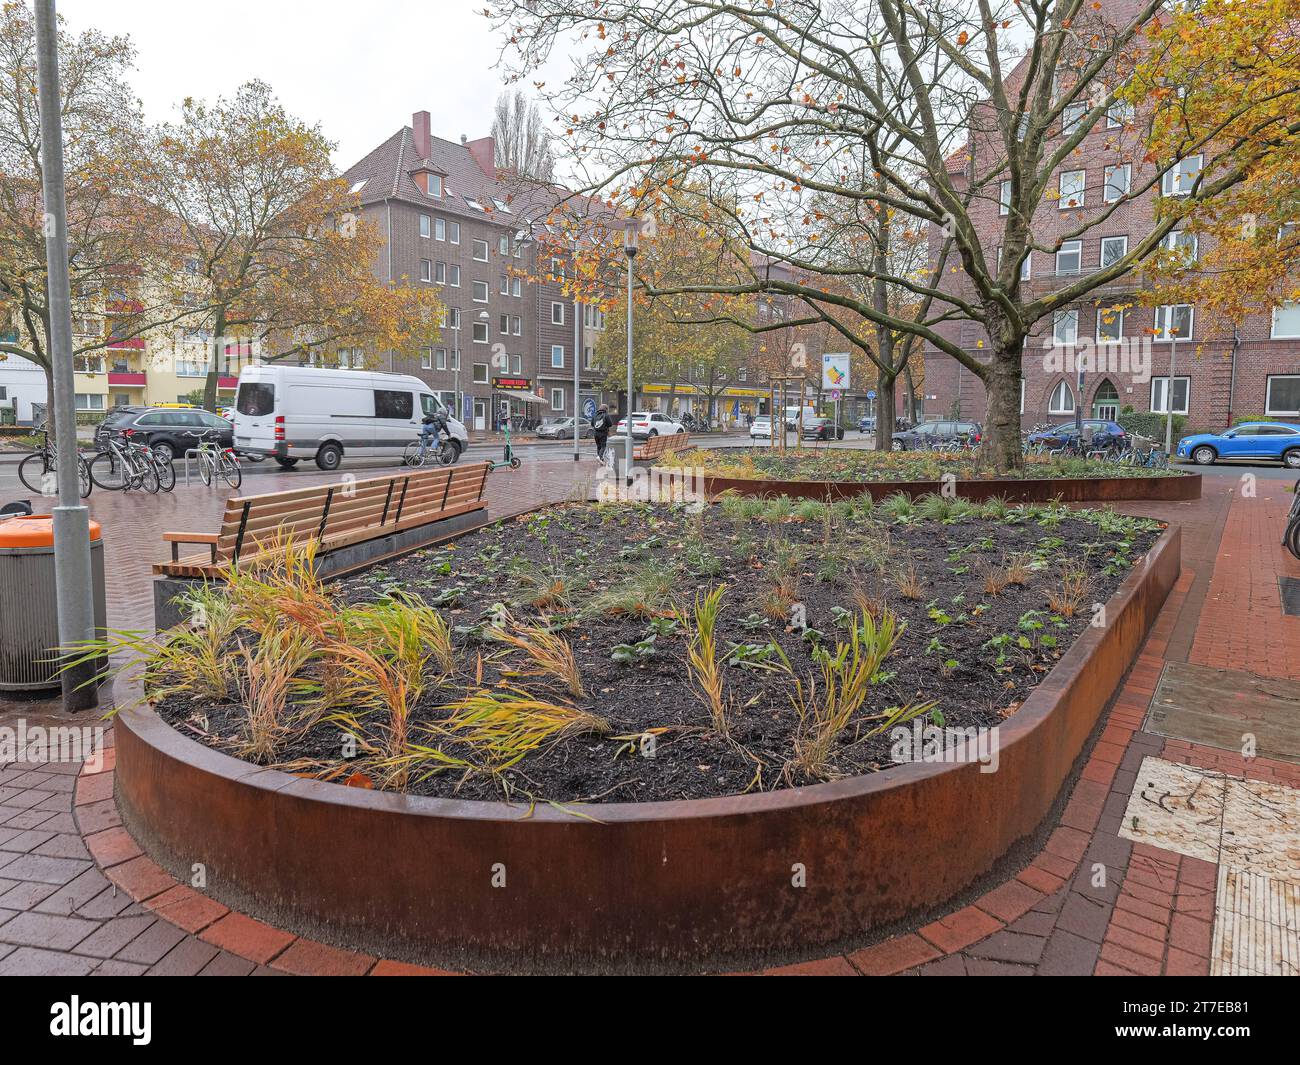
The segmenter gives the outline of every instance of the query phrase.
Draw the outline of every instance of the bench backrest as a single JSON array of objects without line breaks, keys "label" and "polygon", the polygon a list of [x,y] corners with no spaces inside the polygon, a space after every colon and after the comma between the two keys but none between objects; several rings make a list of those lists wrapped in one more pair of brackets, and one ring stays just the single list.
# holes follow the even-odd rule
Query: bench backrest
[{"label": "bench backrest", "polygon": [[326,542],[342,538],[363,539],[390,526],[405,526],[435,519],[438,514],[482,499],[490,463],[486,462],[422,470],[411,470],[394,475],[251,496],[233,497],[227,501],[218,535],[217,562],[233,562],[272,542],[298,541],[315,538]]},{"label": "bench backrest", "polygon": [[642,452],[645,457],[657,456],[671,451],[680,449],[689,444],[689,433],[662,435],[649,438],[642,448]]}]

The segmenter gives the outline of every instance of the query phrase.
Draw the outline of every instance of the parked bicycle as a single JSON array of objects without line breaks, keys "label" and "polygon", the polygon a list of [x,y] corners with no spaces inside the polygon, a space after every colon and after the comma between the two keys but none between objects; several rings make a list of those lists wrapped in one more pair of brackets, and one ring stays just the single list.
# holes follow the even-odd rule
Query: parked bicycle
[{"label": "parked bicycle", "polygon": [[217,430],[213,429],[200,434],[198,447],[194,450],[200,477],[206,486],[210,486],[217,477],[221,478],[233,489],[238,489],[242,483],[242,471],[237,454],[233,448],[222,446],[216,439]]},{"label": "parked bicycle", "polygon": [[1300,481],[1297,481],[1293,489],[1293,501],[1289,511],[1287,524],[1283,537],[1283,545],[1295,558],[1300,559]]},{"label": "parked bicycle", "polygon": [[[56,452],[50,440],[48,430],[40,429],[42,444],[39,449],[21,461],[18,468],[18,476],[23,485],[31,491],[40,494],[53,494],[56,488],[57,464]],[[80,498],[87,498],[92,491],[93,483],[87,461],[78,453],[78,477]]]},{"label": "parked bicycle", "polygon": [[[152,494],[158,492],[162,484],[156,455],[145,445],[131,442],[129,431],[125,430],[113,435],[102,437],[101,449],[89,463],[90,476],[95,484],[105,490],[114,491],[144,490]],[[170,481],[174,486],[174,473]]]}]

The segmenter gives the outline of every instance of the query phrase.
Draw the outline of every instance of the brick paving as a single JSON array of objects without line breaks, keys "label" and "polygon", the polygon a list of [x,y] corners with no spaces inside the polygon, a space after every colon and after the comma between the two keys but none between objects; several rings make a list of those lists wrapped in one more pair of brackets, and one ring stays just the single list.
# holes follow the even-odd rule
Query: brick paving
[{"label": "brick paving", "polygon": [[[1256,497],[1241,497],[1234,481],[1206,478],[1204,499],[1192,503],[1130,504],[1123,508],[1183,524],[1183,572],[1107,713],[1096,741],[1057,822],[1029,863],[977,898],[909,932],[845,955],[817,958],[769,970],[773,975],[1201,975],[1209,973],[1217,867],[1212,863],[1123,838],[1119,829],[1144,756],[1158,757],[1300,788],[1300,767],[1143,733],[1141,725],[1165,662],[1191,662],[1245,669],[1270,677],[1295,677],[1300,663],[1300,619],[1284,618],[1278,606],[1277,575],[1300,576],[1300,566],[1276,545],[1288,502],[1283,482],[1263,483]],[[439,975],[440,971],[362,955],[276,929],[178,884],[148,859],[121,825],[111,795],[112,733],[98,765],[20,763],[0,768],[0,975],[165,973],[212,975],[330,974]],[[537,471],[527,483],[491,484],[493,512],[525,509],[544,498],[565,498],[572,483],[572,466]]]}]

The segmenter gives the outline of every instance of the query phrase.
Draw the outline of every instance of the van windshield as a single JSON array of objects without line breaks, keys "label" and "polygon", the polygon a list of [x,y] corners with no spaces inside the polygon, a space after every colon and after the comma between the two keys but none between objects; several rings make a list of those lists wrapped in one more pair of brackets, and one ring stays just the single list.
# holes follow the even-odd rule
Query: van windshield
[{"label": "van windshield", "polygon": [[269,416],[274,410],[274,385],[270,383],[254,382],[241,382],[238,390],[236,406],[236,413],[247,416]]}]

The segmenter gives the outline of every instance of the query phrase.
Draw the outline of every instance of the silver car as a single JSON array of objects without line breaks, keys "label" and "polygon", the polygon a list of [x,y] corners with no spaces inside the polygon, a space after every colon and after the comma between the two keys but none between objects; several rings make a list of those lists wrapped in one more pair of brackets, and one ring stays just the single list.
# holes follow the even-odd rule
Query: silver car
[{"label": "silver car", "polygon": [[[559,419],[545,422],[537,428],[536,435],[540,438],[547,438],[551,439],[564,438],[572,439],[574,428],[574,421],[572,417]],[[590,437],[592,433],[591,423],[583,417],[579,422],[578,429],[579,437],[583,439]]]}]

